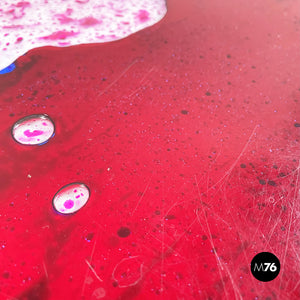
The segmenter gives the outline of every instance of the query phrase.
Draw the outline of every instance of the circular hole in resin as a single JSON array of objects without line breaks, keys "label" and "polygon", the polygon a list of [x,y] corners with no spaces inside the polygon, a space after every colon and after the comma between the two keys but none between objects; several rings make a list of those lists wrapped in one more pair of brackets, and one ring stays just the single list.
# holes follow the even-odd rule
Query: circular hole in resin
[{"label": "circular hole in resin", "polygon": [[71,183],[61,188],[55,195],[53,199],[53,206],[56,211],[62,214],[71,214],[76,212],[84,206],[87,202],[89,198],[90,194],[89,188],[84,184],[82,183]]},{"label": "circular hole in resin", "polygon": [[48,115],[44,114],[38,114],[34,115],[30,115],[19,120],[13,125],[12,130],[12,135],[15,141],[21,144],[26,145],[41,145],[46,143],[53,135],[54,137],[55,127],[53,122]]}]

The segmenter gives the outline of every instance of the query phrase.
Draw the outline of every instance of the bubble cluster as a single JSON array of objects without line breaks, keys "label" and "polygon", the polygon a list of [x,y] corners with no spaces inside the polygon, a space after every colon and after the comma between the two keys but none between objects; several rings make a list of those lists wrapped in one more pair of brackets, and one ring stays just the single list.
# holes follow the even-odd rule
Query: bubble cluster
[{"label": "bubble cluster", "polygon": [[55,195],[53,199],[53,206],[56,211],[63,214],[71,214],[76,212],[84,206],[87,202],[89,198],[90,194],[89,188],[84,184],[82,183],[71,183],[61,188]]},{"label": "bubble cluster", "polygon": [[31,115],[23,118],[19,120],[13,125],[12,130],[12,135],[15,141],[21,144],[26,145],[41,145],[46,143],[50,138],[54,136],[55,127],[53,122],[48,115],[44,114],[34,114],[36,115]]}]

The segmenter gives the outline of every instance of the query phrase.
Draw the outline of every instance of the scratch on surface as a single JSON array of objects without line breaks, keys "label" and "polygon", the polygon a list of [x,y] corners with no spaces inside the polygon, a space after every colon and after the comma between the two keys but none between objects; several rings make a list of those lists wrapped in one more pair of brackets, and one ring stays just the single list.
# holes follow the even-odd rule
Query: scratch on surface
[{"label": "scratch on surface", "polygon": [[[141,263],[140,268],[140,274],[139,278],[135,281],[131,283],[129,283],[125,285],[119,284],[118,287],[120,288],[124,288],[136,285],[138,283],[142,280],[143,274],[143,263]],[[117,277],[116,279],[115,273],[118,267],[125,261],[135,259],[139,257],[140,256],[131,256],[133,257],[124,258],[116,264],[113,270],[112,275],[112,279],[117,282],[118,282]]]},{"label": "scratch on surface", "polygon": [[163,255],[162,259],[163,258],[167,257],[170,253],[174,253],[175,251],[174,249],[177,243],[185,236],[187,231],[192,227],[197,220],[197,218],[196,216],[190,224],[189,224],[185,230],[186,231],[182,233],[170,246],[168,245],[167,244],[167,249]]},{"label": "scratch on surface", "polygon": [[294,288],[291,292],[291,294],[298,289],[298,287],[300,284],[300,280],[298,280],[298,281]]},{"label": "scratch on surface", "polygon": [[140,198],[134,209],[131,214],[132,217],[133,215],[137,209],[137,208],[140,204],[140,203],[146,192],[150,184],[151,180],[153,176],[153,173],[150,177],[150,178]]},{"label": "scratch on surface", "polygon": [[[231,219],[234,224],[236,228],[236,231],[239,235],[239,227],[236,223],[235,219],[230,209],[229,213],[231,217]],[[243,247],[242,252],[245,259],[245,262],[248,263],[250,261],[249,256],[248,256],[246,251],[246,247]],[[257,291],[257,286],[256,286],[254,277],[252,275],[251,278],[252,285]],[[242,216],[244,219],[245,224],[247,224],[247,218],[244,216]],[[226,193],[224,196],[227,199]],[[224,263],[224,267],[227,268],[227,267]],[[232,284],[234,284],[232,279],[231,277]],[[230,271],[226,269],[227,273]],[[241,298],[240,292],[239,295]],[[229,276],[231,276],[230,273]]]},{"label": "scratch on surface", "polygon": [[86,258],[85,261],[89,267],[92,272],[95,276],[100,282],[104,282],[103,281],[98,275],[95,270],[92,266],[87,260]]},{"label": "scratch on surface", "polygon": [[[227,177],[229,176],[236,165],[241,157],[243,155],[251,141],[252,137],[253,137],[258,126],[259,125],[256,125],[253,130],[246,143],[241,152],[237,158],[231,166],[225,173],[222,177],[222,178],[217,181],[214,185],[209,188],[208,188],[207,192],[208,191],[214,188]],[[222,187],[223,183],[219,188],[218,190]]]},{"label": "scratch on surface", "polygon": [[[175,244],[178,240],[178,239],[182,238],[182,235],[178,236],[180,237],[175,240],[175,243],[167,243],[165,240],[163,241],[154,235],[150,233],[149,234],[152,238],[156,240],[160,243],[164,243],[164,249],[167,248],[166,252],[167,251],[170,250]],[[180,253],[173,248],[172,251],[176,256],[177,257],[179,257],[183,260],[181,261],[185,261],[189,260],[183,257]],[[165,257],[164,252],[162,256],[161,254],[161,258],[163,258]],[[144,244],[144,247],[148,249],[148,250],[152,248],[148,247],[147,248]]]},{"label": "scratch on surface", "polygon": [[150,76],[149,75],[152,71],[158,69],[155,67],[151,67],[149,71],[144,75],[140,82],[140,83],[144,83],[143,82],[146,78],[146,77]]},{"label": "scratch on surface", "polygon": [[215,213],[213,213],[214,218],[221,221],[222,222],[229,228],[231,227],[229,223],[225,221],[226,220],[222,218],[222,217]]},{"label": "scratch on surface", "polygon": [[262,216],[261,216],[257,226],[256,227],[255,233],[253,234],[252,239],[254,242],[256,239],[256,237],[261,226],[263,220],[266,213],[264,209]]},{"label": "scratch on surface", "polygon": [[[147,85],[150,85],[151,81],[147,79],[146,79],[149,75],[149,74],[153,72],[153,70],[155,70],[158,68],[154,67],[150,67],[152,68],[148,71],[146,73],[140,81],[139,84],[144,84],[145,87],[145,84],[147,88]],[[128,97],[130,98],[140,90],[141,90],[141,86],[139,86],[139,87],[135,89],[135,90],[130,93]]]},{"label": "scratch on surface", "polygon": [[[92,261],[94,253],[98,238],[100,229],[99,228],[97,234],[94,245],[93,246],[90,258],[90,261]],[[82,289],[81,291],[81,295],[82,297],[85,289],[86,281],[86,280],[88,276],[88,274],[90,267],[89,267],[86,272],[85,277],[83,283]]]},{"label": "scratch on surface", "polygon": [[277,216],[275,223],[274,221],[274,226],[272,228],[269,233],[269,237],[267,241],[268,244],[270,244],[270,242],[273,236],[274,232],[276,228],[279,224],[281,220],[281,216],[282,212],[281,210],[280,213],[278,217]]},{"label": "scratch on surface", "polygon": [[164,266],[164,260],[163,256],[165,243],[165,218],[163,218],[162,221],[162,233],[161,250],[161,277],[160,275],[161,279],[161,283],[160,292],[162,293],[164,289],[163,288],[163,279],[164,281],[162,274],[163,274]]},{"label": "scratch on surface", "polygon": [[[218,257],[216,252],[214,251],[215,256],[221,281],[225,291],[226,299],[228,299],[228,294],[225,288],[225,284],[223,279],[222,272],[224,269],[222,264]],[[212,249],[215,249],[215,247],[212,236],[210,228],[207,220],[206,213],[204,210],[203,206],[200,206],[203,214],[206,225],[207,231],[208,231],[209,239]],[[196,217],[196,218],[201,226],[202,228],[202,223],[200,219],[199,213],[199,209],[195,209]],[[199,188],[199,186],[196,175],[195,174],[195,179],[199,197],[201,201],[201,196]]]},{"label": "scratch on surface", "polygon": [[46,266],[45,261],[43,261],[43,266],[45,274],[47,279],[49,278],[48,275],[48,274]]},{"label": "scratch on surface", "polygon": [[[291,211],[288,217],[288,227],[287,232],[285,249],[284,251],[282,263],[282,269],[281,271],[282,275],[280,281],[279,290],[281,293],[282,289],[282,281],[284,272],[285,262],[289,245],[289,241],[290,237],[291,227],[293,219],[295,205],[297,201],[299,194],[299,181],[300,165],[300,161],[299,159],[297,170],[298,170],[296,180],[295,187],[294,196],[291,202]],[[298,282],[297,286],[299,284]],[[280,294],[279,297],[280,299]]]},{"label": "scratch on surface", "polygon": [[140,60],[136,59],[130,64],[125,68],[117,78],[106,87],[103,91],[98,94],[98,96],[101,96],[102,95],[114,85],[118,80],[124,76],[126,72],[128,72],[129,69]]}]

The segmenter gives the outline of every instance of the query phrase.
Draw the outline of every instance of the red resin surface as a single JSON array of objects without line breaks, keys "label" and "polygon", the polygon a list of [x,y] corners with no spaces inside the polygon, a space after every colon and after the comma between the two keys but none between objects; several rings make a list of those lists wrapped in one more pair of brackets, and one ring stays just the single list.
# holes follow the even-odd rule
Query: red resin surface
[{"label": "red resin surface", "polygon": [[[48,47],[33,50],[16,61],[17,68],[9,74],[0,75],[1,118],[0,151],[1,226],[0,249],[0,299],[237,299],[296,299],[300,297],[299,180],[299,109],[300,83],[299,26],[300,6],[298,1],[169,1],[167,16],[158,24],[122,40],[105,44],[84,45],[61,49]],[[16,143],[11,136],[11,128],[16,121],[27,115],[47,113],[57,126],[55,136],[44,146],[26,146]],[[52,208],[52,199],[60,187],[73,182],[82,182],[90,188],[90,198],[86,205],[73,215],[60,215]],[[273,252],[281,261],[281,270],[277,279],[266,283],[255,280],[250,271],[250,262],[254,255],[263,251]]]}]

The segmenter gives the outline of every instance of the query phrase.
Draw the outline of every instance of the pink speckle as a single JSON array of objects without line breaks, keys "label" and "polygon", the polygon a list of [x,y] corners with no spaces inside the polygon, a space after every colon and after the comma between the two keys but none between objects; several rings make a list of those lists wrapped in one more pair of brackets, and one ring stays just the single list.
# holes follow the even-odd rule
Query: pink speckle
[{"label": "pink speckle", "polygon": [[30,6],[30,2],[22,1],[20,3],[19,1],[16,5],[16,7],[20,7],[24,8]]},{"label": "pink speckle", "polygon": [[138,15],[139,20],[142,22],[147,22],[145,21],[149,20],[149,12],[145,10],[139,10]]},{"label": "pink speckle", "polygon": [[42,123],[43,126],[47,126],[48,124],[45,122]]},{"label": "pink speckle", "polygon": [[61,46],[66,46],[70,45],[70,42],[58,42],[58,45]]},{"label": "pink speckle", "polygon": [[35,130],[31,132],[30,130],[26,130],[25,132],[24,130],[24,135],[26,135],[28,137],[33,137],[43,134],[44,132],[39,130]]},{"label": "pink speckle", "polygon": [[66,209],[70,209],[74,206],[74,202],[72,200],[68,200],[64,202],[64,206]]},{"label": "pink speckle", "polygon": [[98,21],[98,20],[90,16],[91,17],[87,17],[79,20],[80,24],[80,25],[88,27],[91,26],[95,25],[101,22]]},{"label": "pink speckle", "polygon": [[72,15],[73,9],[69,8],[67,8],[65,12],[65,14],[56,14],[55,17],[57,17],[61,25],[62,24],[66,24],[74,21],[74,19],[72,18],[70,18],[71,13]]},{"label": "pink speckle", "polygon": [[74,198],[78,199],[80,196],[81,195],[78,195]]},{"label": "pink speckle", "polygon": [[74,192],[75,193],[78,191],[75,189]]},{"label": "pink speckle", "polygon": [[74,9],[68,8],[67,7],[66,14],[68,16],[70,16],[72,14],[73,10]]},{"label": "pink speckle", "polygon": [[90,1],[88,0],[76,0],[77,3],[88,3]]},{"label": "pink speckle", "polygon": [[56,14],[55,16],[57,17],[61,25],[62,24],[67,24],[74,21],[73,19],[63,14]]},{"label": "pink speckle", "polygon": [[41,38],[41,39],[45,39],[48,40],[46,39],[53,40],[64,39],[68,37],[76,36],[79,33],[72,31],[71,32],[65,31],[58,31],[56,32],[55,32],[48,36],[42,37]]},{"label": "pink speckle", "polygon": [[25,14],[25,8],[29,7],[30,6],[30,2],[22,1],[16,4],[12,4],[10,7],[12,8],[5,13],[10,14],[12,14],[14,19],[18,19],[22,18]]},{"label": "pink speckle", "polygon": [[8,26],[4,26],[1,28],[8,29],[23,29],[23,26],[21,25],[6,25]]},{"label": "pink speckle", "polygon": [[16,41],[16,43],[18,43],[22,42],[23,38],[22,37],[18,37]]}]

